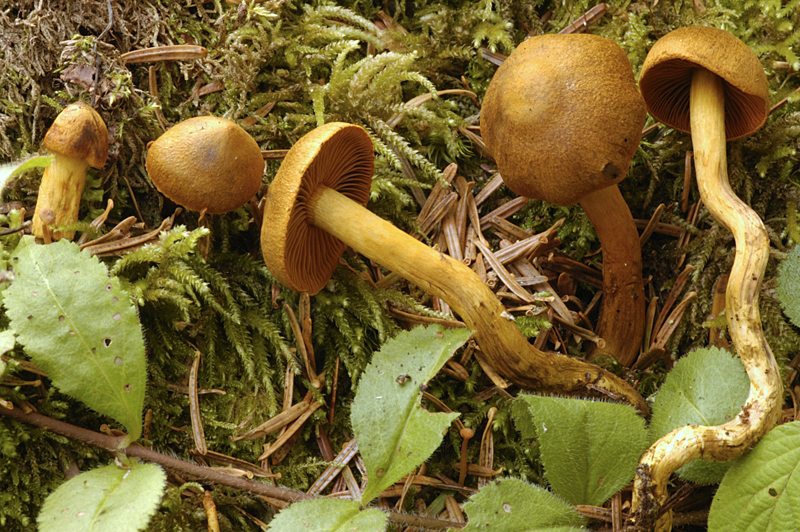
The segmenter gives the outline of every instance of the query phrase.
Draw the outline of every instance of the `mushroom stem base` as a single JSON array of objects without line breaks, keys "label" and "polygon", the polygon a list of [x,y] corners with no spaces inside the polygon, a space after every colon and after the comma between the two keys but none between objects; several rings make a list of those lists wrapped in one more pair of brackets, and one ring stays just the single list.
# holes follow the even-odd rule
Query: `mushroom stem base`
[{"label": "mushroom stem base", "polygon": [[327,187],[319,187],[308,201],[311,223],[331,234],[354,249],[448,303],[476,334],[476,340],[496,371],[523,388],[546,390],[568,394],[581,393],[595,395],[599,393],[617,400],[627,401],[643,413],[648,413],[648,407],[639,393],[627,382],[587,362],[554,353],[540,351],[531,345],[494,294],[475,273],[463,264],[418,241],[345,196]]},{"label": "mushroom stem base", "polygon": [[724,92],[720,78],[704,69],[697,69],[693,75],[690,100],[691,127],[698,187],[702,198],[710,213],[733,233],[736,244],[736,252],[726,291],[726,313],[732,340],[751,381],[750,394],[740,413],[730,422],[717,426],[688,426],[677,429],[658,440],[641,458],[634,484],[632,530],[668,531],[671,527],[671,512],[666,512],[659,518],[658,513],[667,496],[666,484],[672,472],[694,459],[701,458],[713,461],[726,461],[737,457],[757,443],[759,439],[775,425],[781,413],[782,385],[778,368],[763,333],[758,305],[760,286],[769,255],[769,239],[759,216],[732,191],[727,177]]},{"label": "mushroom stem base", "polygon": [[613,185],[587,195],[581,200],[580,204],[593,224],[599,237],[603,255],[603,301],[599,320],[595,333],[607,342],[601,351],[608,352],[626,367],[630,367],[639,356],[645,327],[645,303],[640,240],[631,213],[617,186]]},{"label": "mushroom stem base", "polygon": [[[32,226],[32,233],[38,238],[44,238],[44,227],[39,215],[42,210],[47,208],[52,209],[55,215],[54,227],[73,223],[78,220],[80,204],[89,164],[84,159],[56,154],[51,165],[45,169],[39,190]],[[52,231],[52,241],[64,238],[71,240],[75,234],[75,230],[61,231]]]}]

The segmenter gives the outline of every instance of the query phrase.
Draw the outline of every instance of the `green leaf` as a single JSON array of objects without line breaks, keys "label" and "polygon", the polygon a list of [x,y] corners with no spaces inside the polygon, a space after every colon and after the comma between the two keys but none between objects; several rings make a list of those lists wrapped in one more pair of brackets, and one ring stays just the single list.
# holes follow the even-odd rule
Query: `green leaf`
[{"label": "green leaf", "polygon": [[540,447],[545,474],[554,492],[574,505],[592,505],[599,506],[633,479],[638,460],[648,442],[644,421],[629,405],[566,398],[520,395],[515,401],[512,412],[516,419],[525,424],[531,424],[526,418],[532,417]]},{"label": "green leaf", "polygon": [[795,326],[800,326],[800,297],[797,296],[800,294],[800,246],[796,245],[788,254],[786,259],[781,263],[778,269],[777,286],[778,297],[785,313]]},{"label": "green leaf", "polygon": [[463,506],[469,518],[467,526],[460,531],[465,532],[484,531],[515,532],[575,532],[582,529],[586,521],[568,503],[545,489],[517,479],[506,478],[482,488]]},{"label": "green leaf", "polygon": [[[15,345],[15,331],[11,330],[7,330],[0,333],[0,355],[4,354],[9,351],[13,349]],[[4,372],[6,366],[4,362],[0,359],[0,376],[2,376]]]},{"label": "green leaf", "polygon": [[276,517],[271,521],[269,531],[274,532],[350,532],[354,530],[361,532],[382,532],[386,530],[387,516],[379,510],[373,509],[360,510],[360,502],[341,499],[316,499],[296,502],[278,513]]},{"label": "green leaf", "polygon": [[791,422],[773,429],[748,453],[732,462],[732,466],[725,475],[712,503],[708,520],[708,531],[713,532],[778,532],[800,529],[800,422]]},{"label": "green leaf", "polygon": [[74,243],[63,240],[44,246],[35,244],[32,237],[24,237],[12,258],[15,280],[6,291],[4,302],[19,341],[34,362],[47,372],[54,385],[64,393],[82,401],[99,413],[110,416],[126,428],[131,441],[138,439],[142,428],[142,414],[146,380],[145,352],[142,333],[135,308],[116,277],[110,277],[106,268],[97,258],[80,251]]},{"label": "green leaf", "polygon": [[386,342],[365,371],[360,381],[351,411],[351,420],[358,446],[366,465],[369,480],[361,501],[367,503],[428,458],[441,443],[444,431],[458,414],[430,413],[421,407],[421,388],[435,375],[458,347],[468,340],[471,331],[464,329],[445,330],[438,326],[403,331],[395,338]]},{"label": "green leaf", "polygon": [[158,507],[166,484],[166,474],[155,464],[138,464],[133,461],[133,468],[126,469],[111,465],[83,473],[69,480],[48,496],[37,519],[40,532],[132,532],[143,530]]},{"label": "green leaf", "polygon": [[[702,425],[713,426],[725,423],[736,416],[748,398],[750,382],[739,359],[725,350],[714,347],[699,349],[688,354],[679,360],[656,396],[650,425],[651,443],[677,428],[687,425]],[[731,462],[712,462],[700,459],[693,461],[677,470],[678,476],[687,481],[706,484],[718,483],[730,466]]]},{"label": "green leaf", "polygon": [[53,160],[53,155],[47,156],[36,156],[20,161],[0,165],[0,198],[1,198],[7,183],[9,179],[25,171],[35,168],[45,168],[51,165]]}]

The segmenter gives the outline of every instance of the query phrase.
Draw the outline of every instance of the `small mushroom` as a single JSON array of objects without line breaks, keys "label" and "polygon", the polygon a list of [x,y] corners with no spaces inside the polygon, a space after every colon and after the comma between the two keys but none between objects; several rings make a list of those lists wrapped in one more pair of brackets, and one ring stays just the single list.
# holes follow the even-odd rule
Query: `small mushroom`
[{"label": "small mushroom", "polygon": [[[108,156],[109,145],[107,128],[99,114],[90,106],[82,102],[76,102],[66,107],[57,117],[45,136],[42,146],[54,154],[53,162],[44,172],[39,190],[36,207],[33,218],[32,233],[38,238],[44,239],[46,229],[42,223],[41,214],[44,209],[51,209],[54,215],[51,225],[61,226],[77,222],[82,194],[89,166],[99,169],[104,166]],[[75,230],[51,232],[52,241],[74,238]]]},{"label": "small mushroom", "polygon": [[261,187],[264,163],[258,144],[245,130],[230,120],[212,116],[201,116],[186,120],[174,126],[149,145],[146,163],[147,170],[151,180],[158,190],[174,202],[192,211],[213,214],[227,213],[247,203]]},{"label": "small mushroom", "polygon": [[759,59],[746,45],[725,31],[706,27],[689,27],[673,31],[657,41],[647,57],[640,76],[640,86],[649,111],[655,118],[676,129],[691,133],[698,187],[703,201],[710,213],[734,234],[736,251],[726,290],[726,314],[733,342],[751,381],[750,393],[740,415],[721,426],[689,426],[677,429],[657,441],[641,458],[634,489],[632,524],[640,529],[670,530],[671,511],[657,517],[667,495],[666,487],[670,474],[683,465],[697,458],[719,461],[731,460],[752,447],[780,419],[782,398],[780,373],[763,333],[758,305],[760,286],[769,255],[769,238],[759,216],[732,191],[727,176],[726,141],[743,137],[759,129],[767,118],[769,106],[767,81]]},{"label": "small mushroom", "polygon": [[294,290],[315,294],[325,287],[344,249],[349,246],[448,303],[476,333],[476,338],[486,357],[497,371],[521,386],[567,393],[598,391],[629,402],[644,413],[649,409],[636,390],[625,381],[591,364],[571,357],[539,351],[527,341],[491,290],[464,264],[423,244],[365,208],[374,172],[374,156],[372,140],[363,128],[345,123],[328,123],[303,136],[289,151],[267,192],[261,236],[262,251],[267,267],[280,282]]},{"label": "small mushroom", "polygon": [[535,36],[522,43],[499,67],[488,88],[481,109],[481,135],[508,187],[519,195],[561,205],[580,203],[596,229],[603,251],[603,304],[596,332],[606,342],[604,350],[629,367],[639,355],[645,326],[645,302],[642,277],[639,236],[629,209],[616,184],[624,178],[639,143],[646,115],[644,104],[637,90],[630,63],[622,49],[610,39],[586,34]]}]

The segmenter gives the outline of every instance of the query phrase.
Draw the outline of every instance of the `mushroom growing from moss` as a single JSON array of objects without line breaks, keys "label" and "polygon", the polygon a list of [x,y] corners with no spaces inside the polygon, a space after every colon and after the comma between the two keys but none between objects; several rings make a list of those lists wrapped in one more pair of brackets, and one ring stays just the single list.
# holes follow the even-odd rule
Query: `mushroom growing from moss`
[{"label": "mushroom growing from moss", "polygon": [[[52,164],[45,169],[39,190],[32,226],[32,233],[38,238],[45,239],[45,231],[52,231],[42,225],[41,213],[45,208],[53,211],[52,226],[64,226],[77,221],[88,168],[102,168],[107,160],[109,147],[107,128],[99,114],[90,106],[82,102],[76,102],[66,107],[57,117],[45,136],[42,146],[54,154]],[[74,238],[75,230],[53,231],[47,235],[54,241],[64,238],[69,239]]]},{"label": "mushroom growing from moss", "polygon": [[247,203],[261,187],[264,163],[258,144],[245,130],[230,120],[212,116],[201,116],[188,119],[174,126],[149,145],[146,163],[147,170],[151,180],[158,190],[174,202],[192,211],[213,214],[227,213]]},{"label": "mushroom growing from moss", "polygon": [[657,441],[642,457],[635,482],[632,524],[645,529],[669,530],[672,512],[667,512],[657,521],[659,511],[666,498],[666,486],[671,472],[699,457],[714,461],[731,460],[752,447],[780,419],[782,398],[780,373],[763,333],[758,305],[760,286],[769,255],[769,238],[759,216],[732,191],[727,176],[726,141],[743,137],[759,129],[767,118],[769,106],[767,81],[759,59],[746,45],[725,31],[706,27],[690,27],[673,31],[657,41],[647,57],[640,76],[640,87],[650,112],[655,118],[676,129],[691,133],[698,187],[703,201],[710,213],[734,234],[736,251],[726,290],[726,315],[732,340],[751,381],[750,393],[740,415],[721,426],[689,426],[677,429]]},{"label": "mushroom growing from moss", "polygon": [[541,352],[528,342],[492,291],[464,264],[423,244],[365,208],[374,172],[374,156],[372,140],[363,128],[345,123],[328,123],[303,136],[289,151],[267,192],[261,239],[263,256],[268,268],[279,281],[291,289],[315,294],[326,285],[344,249],[349,246],[448,303],[476,333],[477,342],[496,371],[523,387],[570,393],[598,391],[629,402],[644,413],[649,409],[637,391],[625,381],[587,362],[558,354]]},{"label": "mushroom growing from moss", "polygon": [[500,66],[489,85],[481,109],[481,134],[507,186],[519,195],[561,205],[580,204],[595,227],[603,251],[603,302],[596,333],[606,341],[605,349],[623,365],[630,366],[639,355],[645,324],[645,309],[639,237],[631,213],[616,184],[624,178],[639,143],[646,115],[644,103],[636,87],[630,63],[622,49],[610,39],[586,34],[535,36],[522,43]]}]

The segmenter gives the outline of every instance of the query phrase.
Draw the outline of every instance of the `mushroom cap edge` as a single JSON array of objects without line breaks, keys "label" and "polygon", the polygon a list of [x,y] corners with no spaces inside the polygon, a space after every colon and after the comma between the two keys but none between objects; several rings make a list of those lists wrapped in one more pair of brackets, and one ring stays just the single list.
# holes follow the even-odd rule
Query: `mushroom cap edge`
[{"label": "mushroom cap edge", "polygon": [[674,30],[657,41],[648,54],[640,73],[639,86],[649,112],[655,119],[673,128],[686,133],[691,133],[689,114],[689,93],[693,69],[699,67],[705,68],[723,79],[725,93],[726,137],[729,142],[751,134],[761,128],[766,121],[769,109],[769,86],[761,63],[756,55],[747,45],[727,31],[711,27],[691,26]]},{"label": "mushroom cap edge", "polygon": [[326,186],[341,193],[362,206],[368,202],[374,167],[374,148],[368,133],[359,126],[345,123],[331,122],[317,128],[305,135],[290,149],[268,189],[261,234],[262,253],[267,267],[279,282],[293,290],[314,295],[324,288],[337,265],[339,258],[347,246],[338,239],[312,224],[308,203],[318,185]]}]

